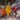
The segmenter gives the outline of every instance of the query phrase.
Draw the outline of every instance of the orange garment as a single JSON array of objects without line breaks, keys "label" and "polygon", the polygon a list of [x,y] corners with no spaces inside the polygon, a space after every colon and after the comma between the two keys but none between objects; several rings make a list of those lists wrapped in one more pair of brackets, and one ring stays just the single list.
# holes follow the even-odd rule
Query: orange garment
[{"label": "orange garment", "polygon": [[2,16],[5,16],[6,12],[6,10],[4,9],[2,9]]}]

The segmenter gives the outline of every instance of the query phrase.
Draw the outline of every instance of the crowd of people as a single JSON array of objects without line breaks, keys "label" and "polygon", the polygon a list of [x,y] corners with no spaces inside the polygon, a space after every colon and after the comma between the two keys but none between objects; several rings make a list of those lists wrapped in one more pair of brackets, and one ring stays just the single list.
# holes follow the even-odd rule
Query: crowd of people
[{"label": "crowd of people", "polygon": [[[7,0],[6,2],[6,0],[1,2],[1,0],[0,1],[0,16],[1,16],[5,17],[3,16],[13,17],[11,16],[16,17],[20,17],[20,1],[16,1],[16,3],[14,0],[10,1],[12,0]],[[15,3],[14,4],[14,2],[15,2]]]}]

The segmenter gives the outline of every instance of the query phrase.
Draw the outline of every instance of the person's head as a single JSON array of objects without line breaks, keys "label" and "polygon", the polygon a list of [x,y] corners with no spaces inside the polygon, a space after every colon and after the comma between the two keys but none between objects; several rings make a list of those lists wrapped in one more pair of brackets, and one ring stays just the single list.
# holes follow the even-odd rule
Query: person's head
[{"label": "person's head", "polygon": [[8,2],[8,5],[10,5],[10,2]]}]

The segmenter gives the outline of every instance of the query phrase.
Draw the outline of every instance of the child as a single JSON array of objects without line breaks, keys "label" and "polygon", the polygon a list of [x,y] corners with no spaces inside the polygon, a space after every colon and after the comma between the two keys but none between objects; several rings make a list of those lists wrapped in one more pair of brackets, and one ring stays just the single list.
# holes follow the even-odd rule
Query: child
[{"label": "child", "polygon": [[6,15],[6,11],[4,7],[2,10],[2,16],[5,16]]},{"label": "child", "polygon": [[2,16],[2,8],[0,6],[0,16]]},{"label": "child", "polygon": [[16,10],[17,10],[16,6],[12,9],[14,12],[15,17],[16,17],[16,13],[17,15]]},{"label": "child", "polygon": [[8,16],[10,16],[11,10],[10,6],[8,5],[6,9],[6,12]]}]

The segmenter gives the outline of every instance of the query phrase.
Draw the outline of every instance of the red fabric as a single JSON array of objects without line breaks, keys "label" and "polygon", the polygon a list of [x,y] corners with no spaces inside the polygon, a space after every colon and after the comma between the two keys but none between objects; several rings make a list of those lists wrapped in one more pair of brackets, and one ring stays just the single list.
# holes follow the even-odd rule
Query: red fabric
[{"label": "red fabric", "polygon": [[4,8],[3,11],[4,17],[6,14],[6,10]]},{"label": "red fabric", "polygon": [[14,8],[14,11],[16,11],[16,8]]},{"label": "red fabric", "polygon": [[17,8],[14,7],[12,10],[16,11]]},{"label": "red fabric", "polygon": [[6,14],[6,10],[4,8],[4,17]]}]

